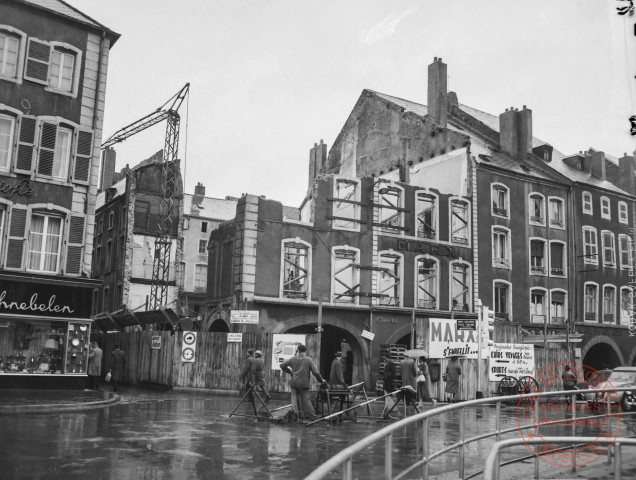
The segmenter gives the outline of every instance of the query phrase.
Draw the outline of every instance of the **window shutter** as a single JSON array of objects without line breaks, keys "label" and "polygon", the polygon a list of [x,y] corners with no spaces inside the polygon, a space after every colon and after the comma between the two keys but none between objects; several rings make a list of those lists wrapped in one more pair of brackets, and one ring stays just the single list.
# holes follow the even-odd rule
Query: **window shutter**
[{"label": "window shutter", "polygon": [[53,163],[54,159],[57,134],[57,126],[58,125],[46,122],[41,122],[41,132],[37,172],[43,175],[52,176]]},{"label": "window shutter", "polygon": [[84,240],[84,233],[85,215],[71,215],[69,222],[68,237],[66,257],[66,264],[65,273],[68,275],[78,275],[81,273],[82,261],[82,256]]},{"label": "window shutter", "polygon": [[17,173],[31,174],[33,169],[33,160],[35,148],[35,140],[37,121],[35,116],[21,116],[20,121],[18,144],[14,170]]},{"label": "window shutter", "polygon": [[48,84],[48,76],[50,57],[51,48],[49,44],[33,38],[30,38],[28,42],[24,78],[34,82],[46,85]]},{"label": "window shutter", "polygon": [[15,204],[11,209],[11,218],[9,228],[7,255],[5,265],[7,269],[14,269],[19,270],[23,269],[24,249],[25,245],[27,221],[27,208]]},{"label": "window shutter", "polygon": [[76,138],[75,161],[73,175],[73,182],[87,185],[89,181],[91,157],[93,146],[93,132],[89,130],[83,130],[79,129],[76,134]]}]

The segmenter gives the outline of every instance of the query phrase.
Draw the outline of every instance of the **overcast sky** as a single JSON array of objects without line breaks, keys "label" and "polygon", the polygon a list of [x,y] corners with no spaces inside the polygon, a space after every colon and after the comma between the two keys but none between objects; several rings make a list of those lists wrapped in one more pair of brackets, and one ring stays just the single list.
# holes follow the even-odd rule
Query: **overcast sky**
[{"label": "overcast sky", "polygon": [[[323,138],[330,148],[364,87],[424,104],[427,103],[427,65],[437,56],[448,64],[449,89],[457,92],[460,102],[496,115],[506,108],[527,106],[533,110],[534,134],[566,154],[593,147],[618,157],[636,148],[636,136],[630,136],[628,117],[636,112],[636,38],[633,33],[636,16],[617,16],[615,0],[456,0],[452,1],[378,0],[178,0],[66,0],[86,14],[122,35],[110,53],[104,129],[104,140],[120,128],[154,111],[190,81],[190,99],[178,110],[182,118],[180,156],[185,162],[185,191],[191,194],[198,180],[206,186],[206,195],[219,198],[251,193],[282,201],[285,205],[299,206],[306,192],[309,149]],[[163,123],[117,146],[117,168],[135,164],[162,148],[166,129]]]}]

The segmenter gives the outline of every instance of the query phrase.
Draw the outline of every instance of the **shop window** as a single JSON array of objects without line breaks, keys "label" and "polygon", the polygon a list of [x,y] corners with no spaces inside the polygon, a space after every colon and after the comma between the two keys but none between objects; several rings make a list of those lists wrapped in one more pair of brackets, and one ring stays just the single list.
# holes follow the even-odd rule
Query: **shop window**
[{"label": "shop window", "polygon": [[618,204],[618,212],[619,222],[624,224],[628,224],[628,207],[627,203],[623,201],[619,201]]},{"label": "shop window", "polygon": [[598,288],[597,284],[590,282],[586,282],[584,288],[584,320],[588,321],[597,322]]},{"label": "shop window", "polygon": [[546,275],[546,241],[542,239],[531,239],[530,244],[530,273],[537,275]]},{"label": "shop window", "polygon": [[598,255],[597,234],[596,229],[592,227],[588,226],[583,226],[584,263],[589,264],[598,265]]},{"label": "shop window", "polygon": [[498,216],[502,217],[509,218],[509,189],[505,185],[499,184],[492,184],[491,188],[492,206],[492,214]]},{"label": "shop window", "polygon": [[439,264],[438,260],[431,257],[421,257],[416,260],[417,270],[417,308],[421,309],[434,310],[439,309],[438,301],[439,295]]},{"label": "shop window", "polygon": [[562,199],[558,198],[549,198],[549,223],[550,227],[559,228],[565,228],[565,224],[564,203]]},{"label": "shop window", "polygon": [[592,194],[586,191],[582,193],[582,209],[584,214],[593,214]]},{"label": "shop window", "polygon": [[500,281],[494,281],[494,307],[495,317],[498,319],[507,320],[511,320],[511,287],[508,282]]},{"label": "shop window", "polygon": [[403,194],[402,189],[387,183],[380,183],[378,191],[379,195],[378,214],[380,226],[383,231],[393,233],[403,233],[403,225]]},{"label": "shop window", "polygon": [[546,320],[547,311],[546,304],[546,291],[543,289],[535,288],[530,290],[530,315],[532,323],[544,323]]},{"label": "shop window", "polygon": [[207,285],[207,265],[195,265],[195,282],[194,284],[195,290],[205,290]]},{"label": "shop window", "polygon": [[334,247],[332,257],[332,298],[334,303],[350,303],[354,304],[358,303],[358,295],[360,291],[359,272],[359,266],[357,265],[359,254],[357,249]]},{"label": "shop window", "polygon": [[610,202],[609,198],[603,196],[602,198],[601,196],[601,217],[605,219],[611,220],[611,213]]},{"label": "shop window", "polygon": [[203,255],[207,255],[207,240],[203,239],[200,239],[199,241],[199,245],[198,250],[199,254]]},{"label": "shop window", "polygon": [[382,296],[377,298],[380,305],[401,306],[401,255],[391,252],[379,252],[379,272],[377,282],[377,293]]},{"label": "shop window", "polygon": [[339,179],[334,182],[333,219],[333,228],[340,229],[355,230],[359,230],[360,208],[358,204],[359,200],[359,185],[357,181],[345,179]]},{"label": "shop window", "polygon": [[552,276],[566,276],[567,272],[566,267],[566,257],[565,253],[566,249],[565,243],[558,241],[550,241],[550,272]]},{"label": "shop window", "polygon": [[461,200],[451,200],[451,242],[461,244],[469,244],[469,228],[468,224],[469,214],[469,209],[468,202]]},{"label": "shop window", "polygon": [[510,232],[507,228],[501,227],[493,227],[492,232],[492,245],[493,267],[498,268],[511,268],[511,245]]},{"label": "shop window", "polygon": [[602,231],[601,236],[602,241],[603,257],[603,262],[604,266],[609,267],[616,267],[616,254],[615,250],[614,233],[607,231]]},{"label": "shop window", "polygon": [[309,298],[310,263],[310,245],[299,240],[283,241],[282,290],[282,295],[286,298]]},{"label": "shop window", "polygon": [[470,269],[469,265],[461,262],[451,262],[451,309],[455,311],[462,311],[467,312],[471,310],[470,305],[470,291],[471,287],[470,274]]},{"label": "shop window", "polygon": [[616,288],[611,285],[605,285],[603,288],[603,323],[615,323],[616,307]]},{"label": "shop window", "polygon": [[437,197],[431,194],[420,192],[418,192],[416,198],[416,208],[417,236],[420,238],[437,239]]},{"label": "shop window", "polygon": [[563,290],[551,290],[550,319],[551,323],[562,324],[566,323],[567,315],[567,293]]},{"label": "shop window", "polygon": [[0,114],[0,169],[7,170],[9,169],[12,156],[12,149],[14,140],[15,118],[11,116],[3,114]]},{"label": "shop window", "polygon": [[31,218],[30,228],[28,238],[28,258],[27,269],[32,271],[49,272],[58,273],[62,233],[62,218],[58,216],[54,216],[34,213]]},{"label": "shop window", "polygon": [[619,245],[620,265],[621,269],[629,269],[633,268],[633,242],[630,236],[625,234],[619,234]]},{"label": "shop window", "polygon": [[631,323],[634,314],[633,301],[633,292],[631,287],[621,287],[621,307],[620,324],[627,325]]},{"label": "shop window", "polygon": [[537,193],[534,193],[529,196],[529,211],[530,219],[529,217],[530,224],[539,225],[545,225],[545,200],[543,196]]}]

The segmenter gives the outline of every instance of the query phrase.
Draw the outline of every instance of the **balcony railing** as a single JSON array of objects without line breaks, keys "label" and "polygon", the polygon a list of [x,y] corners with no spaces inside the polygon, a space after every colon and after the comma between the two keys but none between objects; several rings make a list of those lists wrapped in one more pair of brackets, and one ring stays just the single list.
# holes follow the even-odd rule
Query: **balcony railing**
[{"label": "balcony railing", "polygon": [[436,301],[434,300],[418,300],[417,303],[418,308],[423,309],[433,310],[437,308]]},{"label": "balcony railing", "polygon": [[497,215],[504,216],[508,217],[508,212],[506,208],[493,207],[493,213]]},{"label": "balcony railing", "polygon": [[554,316],[552,317],[551,318],[552,322],[550,323],[557,324],[565,324],[565,317]]},{"label": "balcony railing", "polygon": [[585,312],[584,317],[585,320],[588,321],[595,321],[596,319],[596,312]]},{"label": "balcony railing", "polygon": [[380,297],[379,300],[379,304],[381,305],[394,306],[399,306],[400,301],[399,297],[394,297],[389,296],[385,297]]},{"label": "balcony railing", "polygon": [[550,222],[551,226],[552,225],[563,227],[564,226],[564,222],[562,220],[556,219],[551,219]]},{"label": "balcony railing", "polygon": [[468,304],[457,304],[453,306],[452,310],[454,311],[458,311],[469,312],[469,309]]},{"label": "balcony railing", "polygon": [[468,239],[463,237],[458,237],[454,236],[453,235],[452,240],[453,243],[468,244]]},{"label": "balcony railing", "polygon": [[436,237],[436,232],[433,230],[426,230],[422,228],[418,229],[418,237],[421,238],[435,239]]},{"label": "balcony railing", "polygon": [[509,320],[509,313],[505,312],[495,312],[495,319],[500,320]]},{"label": "balcony railing", "polygon": [[493,261],[495,267],[510,268],[510,260],[506,258],[494,258]]},{"label": "balcony railing", "polygon": [[543,224],[545,223],[544,218],[545,217],[537,216],[531,216],[530,219],[533,222]]},{"label": "balcony railing", "polygon": [[563,268],[553,267],[551,269],[551,273],[554,275],[564,275],[564,270]]},{"label": "balcony railing", "polygon": [[603,318],[604,323],[613,323],[615,322],[615,318],[614,314],[605,314],[604,313]]},{"label": "balcony railing", "polygon": [[530,271],[531,269],[531,273],[541,273],[545,274],[546,273],[546,269],[545,266],[533,265],[532,264]]}]

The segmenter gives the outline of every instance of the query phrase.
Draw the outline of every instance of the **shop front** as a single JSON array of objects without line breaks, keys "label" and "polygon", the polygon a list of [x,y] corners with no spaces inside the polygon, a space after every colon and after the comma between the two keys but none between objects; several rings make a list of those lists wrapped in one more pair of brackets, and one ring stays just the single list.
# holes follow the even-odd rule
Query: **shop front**
[{"label": "shop front", "polygon": [[91,309],[94,289],[99,287],[100,282],[91,280],[2,273],[0,277],[0,388],[24,388],[83,389],[86,382],[91,329]]}]

